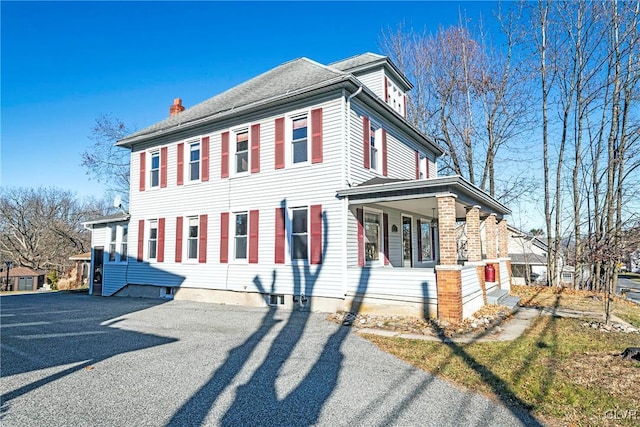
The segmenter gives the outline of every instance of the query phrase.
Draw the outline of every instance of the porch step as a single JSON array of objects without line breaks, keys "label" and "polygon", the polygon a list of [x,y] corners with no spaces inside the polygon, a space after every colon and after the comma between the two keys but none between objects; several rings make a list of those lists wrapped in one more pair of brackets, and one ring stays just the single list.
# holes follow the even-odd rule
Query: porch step
[{"label": "porch step", "polygon": [[487,304],[493,304],[502,305],[508,307],[511,311],[515,310],[521,298],[513,296],[510,296],[508,290],[496,289],[487,294]]},{"label": "porch step", "polygon": [[500,300],[504,298],[508,297],[508,292],[507,290],[499,289],[495,289],[493,290],[487,294],[487,303],[490,304],[500,304]]}]

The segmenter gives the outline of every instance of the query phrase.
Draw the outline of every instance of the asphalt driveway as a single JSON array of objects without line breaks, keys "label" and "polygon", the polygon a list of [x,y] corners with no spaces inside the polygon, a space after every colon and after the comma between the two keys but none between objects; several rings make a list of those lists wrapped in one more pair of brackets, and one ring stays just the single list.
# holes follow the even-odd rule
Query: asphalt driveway
[{"label": "asphalt driveway", "polygon": [[532,418],[476,394],[458,389],[383,352],[345,327],[324,321],[324,315],[269,309],[259,309],[180,301],[91,297],[85,294],[50,293],[0,297],[1,342],[0,389],[2,396],[0,422],[3,426],[123,426],[206,425],[299,426],[312,425],[335,426],[416,426],[537,425]]}]

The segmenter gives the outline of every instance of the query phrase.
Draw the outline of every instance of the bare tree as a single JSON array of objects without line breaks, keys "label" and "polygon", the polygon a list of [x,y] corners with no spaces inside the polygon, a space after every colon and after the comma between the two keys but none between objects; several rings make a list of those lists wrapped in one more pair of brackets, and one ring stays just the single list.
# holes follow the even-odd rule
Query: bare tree
[{"label": "bare tree", "polygon": [[[383,33],[382,48],[416,85],[408,103],[408,117],[420,130],[437,138],[445,144],[449,154],[444,169],[465,177],[494,196],[498,191],[495,174],[499,151],[507,149],[510,142],[527,129],[528,99],[523,93],[524,77],[514,65],[513,49],[519,41],[515,29],[518,19],[517,12],[498,16],[498,21],[507,35],[505,45],[496,49],[480,24],[477,36],[473,36],[461,17],[459,25],[440,29],[434,34],[420,33],[411,28],[400,27],[396,30]],[[505,168],[500,170],[503,177],[510,172]],[[513,195],[514,186],[505,185],[512,188],[506,193]]]},{"label": "bare tree", "polygon": [[16,265],[28,267],[37,270],[45,269],[49,270],[54,269],[61,273],[70,263],[68,259],[70,255],[88,251],[90,246],[90,233],[81,226],[82,222],[105,213],[104,207],[101,203],[93,201],[81,204],[71,192],[53,188],[26,189],[22,188],[1,188],[0,193],[0,252],[3,258],[13,261]]},{"label": "bare tree", "polygon": [[130,151],[114,145],[117,141],[132,133],[134,129],[127,125],[120,119],[107,115],[103,115],[95,119],[95,124],[89,137],[93,141],[93,145],[82,153],[82,160],[81,165],[86,168],[87,175],[96,180],[107,185],[108,192],[118,194],[127,202],[130,188]]}]

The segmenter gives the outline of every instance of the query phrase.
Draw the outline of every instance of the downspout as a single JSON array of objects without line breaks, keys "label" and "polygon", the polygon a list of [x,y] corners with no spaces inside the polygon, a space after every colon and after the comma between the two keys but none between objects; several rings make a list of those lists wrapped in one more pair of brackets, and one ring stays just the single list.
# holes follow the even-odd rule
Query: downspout
[{"label": "downspout", "polygon": [[[351,99],[359,94],[363,90],[361,85],[356,92],[346,98],[346,112],[343,111],[342,117],[343,123],[343,133],[346,125],[346,136],[343,140],[343,148],[346,152],[343,158],[346,163],[346,180],[344,176],[345,168],[342,168],[343,179],[341,186],[346,182],[347,186],[351,187],[351,164],[350,160],[351,142],[351,128],[350,113],[351,109],[350,105]],[[346,297],[348,289],[349,280],[348,275],[348,235],[349,201],[348,196],[342,198],[342,294]],[[343,102],[342,106],[344,109],[345,105]]]}]

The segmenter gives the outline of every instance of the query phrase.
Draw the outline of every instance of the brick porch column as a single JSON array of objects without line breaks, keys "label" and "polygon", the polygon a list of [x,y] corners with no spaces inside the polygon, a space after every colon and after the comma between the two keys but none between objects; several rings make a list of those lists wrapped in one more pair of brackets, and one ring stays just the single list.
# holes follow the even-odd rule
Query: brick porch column
[{"label": "brick porch column", "polygon": [[498,256],[501,258],[508,258],[508,238],[507,221],[503,217],[498,223]]},{"label": "brick porch column", "polygon": [[472,264],[476,264],[476,268],[479,281],[483,296],[483,300],[486,305],[486,293],[484,263],[482,263],[481,241],[480,228],[480,207],[476,205],[469,209],[468,210],[466,216],[467,242],[467,253],[468,263]]},{"label": "brick porch column", "polygon": [[496,222],[496,214],[490,214],[485,220],[485,248],[486,258],[492,260],[497,259],[497,248],[496,241],[497,237]]},{"label": "brick porch column", "polygon": [[445,320],[456,322],[462,321],[462,291],[461,268],[457,263],[457,252],[455,222],[456,224],[455,203],[455,195],[447,195],[437,196],[438,208],[438,221],[439,241],[440,265],[436,266],[436,271],[438,306],[438,318]]}]

